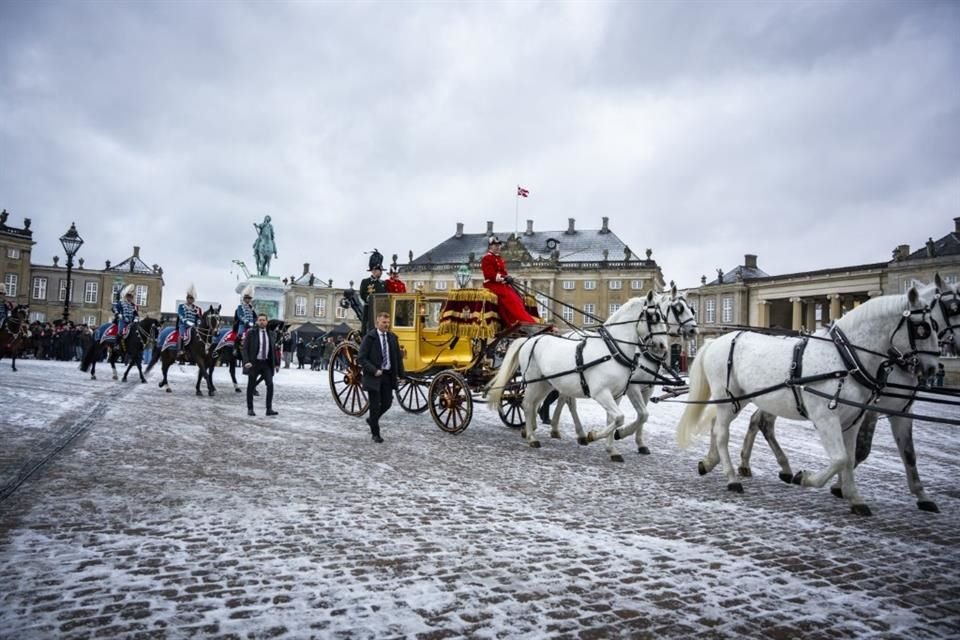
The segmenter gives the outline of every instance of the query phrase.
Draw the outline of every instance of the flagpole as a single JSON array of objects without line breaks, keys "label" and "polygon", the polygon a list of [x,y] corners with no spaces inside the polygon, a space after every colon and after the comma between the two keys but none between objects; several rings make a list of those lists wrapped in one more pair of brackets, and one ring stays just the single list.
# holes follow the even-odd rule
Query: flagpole
[{"label": "flagpole", "polygon": [[519,237],[518,224],[519,216],[519,198],[520,188],[518,184],[515,194],[515,207],[516,205],[515,214],[515,237]]}]

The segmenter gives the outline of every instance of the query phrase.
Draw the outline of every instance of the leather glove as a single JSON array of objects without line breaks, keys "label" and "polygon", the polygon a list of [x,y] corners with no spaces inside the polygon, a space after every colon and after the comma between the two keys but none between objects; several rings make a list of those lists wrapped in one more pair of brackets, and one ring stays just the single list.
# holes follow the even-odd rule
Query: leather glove
[{"label": "leather glove", "polygon": [[514,279],[512,276],[508,275],[504,277],[504,282],[507,284],[511,285],[514,283]]}]

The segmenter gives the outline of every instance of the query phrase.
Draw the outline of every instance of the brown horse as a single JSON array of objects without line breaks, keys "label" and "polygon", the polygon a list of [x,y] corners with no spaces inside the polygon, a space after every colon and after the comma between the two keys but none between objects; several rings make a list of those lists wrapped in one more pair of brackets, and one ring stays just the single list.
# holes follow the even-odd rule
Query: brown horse
[{"label": "brown horse", "polygon": [[12,371],[18,371],[15,365],[17,356],[28,344],[30,334],[27,321],[28,305],[18,305],[12,310],[0,332],[0,360],[5,355],[10,355],[12,362]]}]

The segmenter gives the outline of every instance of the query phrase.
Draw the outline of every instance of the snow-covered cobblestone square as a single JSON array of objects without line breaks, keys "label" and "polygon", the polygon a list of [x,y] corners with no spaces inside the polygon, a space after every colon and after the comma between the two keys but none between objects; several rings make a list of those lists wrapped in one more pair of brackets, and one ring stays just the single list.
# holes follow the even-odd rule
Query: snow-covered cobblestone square
[{"label": "snow-covered cobblestone square", "polygon": [[[920,512],[909,492],[886,421],[881,420],[871,457],[856,473],[873,517],[858,517],[827,491],[784,485],[766,444],[758,443],[744,495],[729,493],[719,471],[700,478],[695,471],[707,442],[683,452],[676,446],[674,430],[683,405],[653,405],[646,433],[649,457],[635,454],[632,440],[617,443],[627,462],[611,463],[600,444],[578,447],[567,415],[562,421],[563,440],[551,440],[548,428],[540,426],[541,450],[531,449],[485,405],[477,403],[470,428],[456,437],[439,431],[428,414],[407,414],[396,403],[383,420],[384,445],[374,444],[363,420],[342,415],[330,396],[325,372],[285,369],[277,376],[276,417],[247,416],[242,394],[234,393],[223,368],[216,371],[217,396],[194,396],[194,368],[171,369],[172,394],[157,389],[158,371],[145,384],[112,382],[103,370],[95,382],[66,363],[21,361],[18,374],[0,368],[0,492],[0,636],[7,638],[95,637],[310,638],[663,638],[953,638],[960,632],[960,493],[957,470],[960,434],[955,427],[916,423],[915,432],[921,477],[942,513]],[[813,469],[825,462],[811,425],[783,423],[777,431],[795,469]],[[599,426],[603,414],[593,402],[579,403],[587,425]],[[749,411],[734,423],[731,454],[738,455]],[[924,404],[919,413],[945,412]]]}]

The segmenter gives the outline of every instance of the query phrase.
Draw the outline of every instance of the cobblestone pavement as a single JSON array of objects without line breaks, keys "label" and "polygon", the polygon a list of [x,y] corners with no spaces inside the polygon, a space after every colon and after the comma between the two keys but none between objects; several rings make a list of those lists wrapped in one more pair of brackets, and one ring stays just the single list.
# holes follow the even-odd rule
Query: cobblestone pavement
[{"label": "cobblestone pavement", "polygon": [[[890,432],[881,422],[871,457],[856,475],[874,517],[857,517],[824,489],[802,489],[779,482],[773,456],[759,442],[744,495],[729,493],[719,472],[698,478],[695,469],[707,443],[683,452],[674,443],[680,405],[654,406],[646,437],[652,456],[627,455],[625,463],[610,462],[601,446],[578,447],[566,419],[564,440],[552,440],[541,426],[542,450],[530,449],[484,405],[475,405],[472,425],[458,437],[442,433],[426,414],[406,414],[395,405],[384,419],[384,445],[372,444],[363,420],[342,415],[330,397],[325,374],[285,369],[277,378],[277,416],[251,418],[219,369],[220,392],[213,398],[193,395],[192,369],[171,371],[174,394],[156,389],[157,372],[146,385],[89,379],[68,364],[23,361],[17,374],[0,367],[0,482],[0,633],[2,638],[332,638],[663,638],[955,638],[960,632],[960,431],[919,422],[915,428],[921,475],[942,513],[920,512],[909,494]],[[825,463],[811,426],[783,423],[777,431],[795,469],[813,469]],[[595,426],[603,416],[591,402],[581,402],[581,416]],[[731,441],[739,443],[747,420],[737,420]],[[633,449],[632,441],[617,443],[625,455]]]}]

